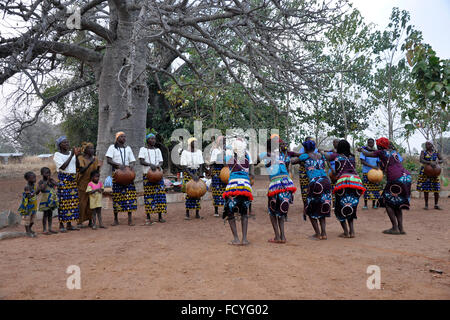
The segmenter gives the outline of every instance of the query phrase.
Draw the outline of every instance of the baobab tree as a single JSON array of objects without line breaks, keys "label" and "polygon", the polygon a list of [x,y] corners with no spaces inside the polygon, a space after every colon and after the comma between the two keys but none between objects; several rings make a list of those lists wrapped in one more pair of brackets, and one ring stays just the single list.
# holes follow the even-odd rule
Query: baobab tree
[{"label": "baobab tree", "polygon": [[[113,139],[113,132],[126,131],[128,143],[136,153],[144,141],[149,92],[146,81],[152,77],[158,84],[161,76],[170,77],[180,86],[186,85],[173,66],[181,63],[195,74],[199,82],[205,81],[203,75],[208,69],[207,55],[213,54],[221,59],[220,68],[228,75],[220,80],[224,84],[239,83],[253,99],[269,101],[277,113],[277,103],[267,90],[300,95],[317,85],[316,80],[328,70],[316,63],[307,47],[322,39],[323,33],[333,26],[348,7],[345,0],[324,1],[208,0],[95,0],[87,1],[65,0],[3,0],[0,5],[4,20],[0,42],[0,84],[7,82],[18,87],[14,101],[22,103],[31,97],[37,98],[41,105],[22,110],[17,104],[9,112],[15,116],[4,127],[19,134],[26,127],[35,124],[45,108],[63,97],[88,86],[97,86],[99,108],[97,152],[101,157]],[[44,93],[45,84],[51,77],[58,79],[69,79],[59,92]],[[66,68],[69,62],[72,68]]]}]

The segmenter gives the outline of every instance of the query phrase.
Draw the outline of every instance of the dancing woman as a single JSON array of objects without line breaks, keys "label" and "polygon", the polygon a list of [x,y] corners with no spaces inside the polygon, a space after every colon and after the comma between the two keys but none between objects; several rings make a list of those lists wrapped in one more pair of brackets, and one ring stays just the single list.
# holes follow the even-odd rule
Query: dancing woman
[{"label": "dancing woman", "polygon": [[329,179],[325,170],[325,157],[321,154],[317,152],[315,142],[311,140],[308,140],[303,143],[305,153],[301,154],[298,159],[292,159],[292,164],[300,163],[304,166],[309,183],[308,182],[306,201],[304,209],[304,220],[308,216],[314,229],[315,233],[312,237],[319,240],[327,240],[326,227],[326,222],[325,218],[330,217],[331,204],[332,200],[331,191],[331,184]]},{"label": "dancing woman", "polygon": [[[259,160],[263,161],[268,171],[270,178],[270,183],[267,195],[268,197],[268,211],[275,235],[275,237],[267,241],[272,243],[286,243],[284,228],[285,219],[288,213],[289,205],[293,203],[293,195],[297,190],[289,175],[288,168],[291,160],[286,143],[277,136],[267,141],[267,153],[261,153],[259,156]],[[280,147],[276,150],[272,150],[273,145],[277,145]]]},{"label": "dancing woman", "polygon": [[383,233],[396,235],[403,234],[407,234],[404,232],[402,209],[409,210],[410,204],[411,185],[412,179],[410,174],[403,166],[397,152],[391,148],[391,144],[387,138],[382,137],[382,138],[376,140],[378,151],[369,152],[361,148],[357,150],[370,157],[379,157],[381,164],[381,168],[386,174],[387,182],[382,195],[386,208],[386,210],[392,225],[392,229],[384,230]]},{"label": "dancing woman", "polygon": [[[305,208],[307,199],[308,191],[309,180],[307,174],[306,175],[306,170],[303,164],[300,161],[299,166],[299,180],[302,198]],[[312,137],[306,137],[304,142],[311,141],[315,142],[314,141]],[[302,154],[306,152],[303,146],[299,151],[299,154]],[[316,148],[314,151],[316,154],[318,151]]]},{"label": "dancing woman", "polygon": [[[230,169],[230,174],[229,181],[223,194],[223,198],[225,199],[225,204],[223,218],[228,220],[234,238],[229,244],[236,245],[245,245],[249,244],[247,239],[248,219],[248,210],[252,200],[253,200],[252,189],[250,182],[250,177],[253,173],[253,166],[250,165],[250,159],[246,151],[246,143],[241,139],[236,139],[232,144],[232,155],[226,155],[225,159],[226,163]],[[239,213],[241,216],[242,232],[242,242],[240,242],[237,231],[235,217],[235,213]]]},{"label": "dancing woman", "polygon": [[354,221],[357,217],[357,209],[360,197],[366,190],[362,183],[362,182],[355,169],[356,165],[355,157],[350,150],[350,145],[347,140],[342,140],[338,143],[337,152],[330,155],[323,153],[323,154],[328,161],[335,161],[335,165],[337,180],[333,193],[335,196],[335,216],[340,222],[344,232],[339,236],[346,238],[355,238]]}]

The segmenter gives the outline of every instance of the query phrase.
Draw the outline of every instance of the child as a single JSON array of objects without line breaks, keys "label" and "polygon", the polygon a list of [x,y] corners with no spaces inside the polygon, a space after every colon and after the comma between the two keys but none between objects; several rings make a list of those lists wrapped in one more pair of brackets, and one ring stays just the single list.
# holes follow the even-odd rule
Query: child
[{"label": "child", "polygon": [[24,175],[25,180],[27,181],[27,185],[25,186],[22,198],[21,204],[18,210],[23,219],[27,236],[32,237],[32,238],[36,237],[36,232],[32,231],[32,227],[34,223],[37,207],[37,195],[40,191],[36,189],[35,185],[36,181],[36,175],[32,172],[26,172]]},{"label": "child", "polygon": [[[58,233],[57,231],[52,231],[52,224],[53,210],[58,208],[58,201],[56,188],[58,183],[51,177],[51,172],[49,168],[43,167],[41,170],[42,180],[39,181],[38,185],[38,189],[42,195],[41,196],[39,207],[39,211],[43,212],[43,221],[42,219],[43,227],[43,234],[48,235]],[[48,223],[48,232],[47,229],[47,221]]]},{"label": "child", "polygon": [[92,229],[95,230],[98,228],[96,223],[98,217],[99,228],[107,228],[103,225],[101,216],[102,200],[103,184],[99,181],[100,177],[100,173],[97,170],[93,170],[90,175],[90,181],[86,190],[86,192],[89,196],[89,204],[92,211]]}]

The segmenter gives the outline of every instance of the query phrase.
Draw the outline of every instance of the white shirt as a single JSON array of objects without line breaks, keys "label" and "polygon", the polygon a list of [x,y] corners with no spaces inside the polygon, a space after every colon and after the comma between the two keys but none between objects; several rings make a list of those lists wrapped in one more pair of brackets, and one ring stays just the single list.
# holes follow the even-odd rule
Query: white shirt
[{"label": "white shirt", "polygon": [[212,148],[210,160],[211,162],[215,162],[219,164],[223,164],[223,159],[222,157],[223,153],[223,149],[219,148],[214,148],[213,150]]},{"label": "white shirt", "polygon": [[72,174],[76,173],[76,156],[74,155],[68,165],[64,170],[60,169],[60,168],[67,160],[70,156],[71,152],[67,155],[63,154],[59,152],[55,152],[53,159],[55,163],[56,167],[59,172],[62,172]]},{"label": "white shirt", "polygon": [[133,153],[131,148],[128,146],[125,148],[119,148],[121,147],[116,148],[114,145],[110,145],[105,155],[105,156],[110,158],[114,161],[113,162],[127,166],[128,166],[130,162],[135,162],[136,160]]},{"label": "white shirt", "polygon": [[196,169],[200,167],[200,165],[204,163],[202,152],[201,150],[197,150],[193,152],[187,150],[183,150],[180,160],[180,165],[185,166],[186,166],[191,169]]},{"label": "white shirt", "polygon": [[[159,148],[151,149],[145,147],[141,147],[139,153],[138,158],[140,159],[144,159],[145,162],[155,165],[158,165],[163,159],[162,154]],[[143,166],[143,173],[146,174],[150,168],[149,166]]]},{"label": "white shirt", "polygon": [[[247,157],[248,155],[249,160],[249,164],[253,164],[251,155],[249,151],[247,149],[246,152]],[[233,156],[234,154],[232,150],[231,149],[227,149],[226,152],[226,156]]]}]

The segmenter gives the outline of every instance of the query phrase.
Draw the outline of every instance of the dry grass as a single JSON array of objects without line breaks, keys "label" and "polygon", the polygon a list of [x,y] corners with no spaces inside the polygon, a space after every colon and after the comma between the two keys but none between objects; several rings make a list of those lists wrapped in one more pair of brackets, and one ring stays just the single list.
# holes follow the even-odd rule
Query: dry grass
[{"label": "dry grass", "polygon": [[14,178],[23,177],[23,174],[28,171],[33,171],[38,177],[40,174],[40,169],[43,167],[47,167],[51,169],[52,173],[56,173],[56,167],[52,159],[53,158],[43,159],[36,156],[27,156],[29,157],[24,157],[20,163],[16,163],[0,164],[0,178]]}]

